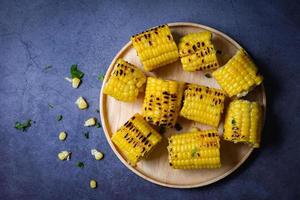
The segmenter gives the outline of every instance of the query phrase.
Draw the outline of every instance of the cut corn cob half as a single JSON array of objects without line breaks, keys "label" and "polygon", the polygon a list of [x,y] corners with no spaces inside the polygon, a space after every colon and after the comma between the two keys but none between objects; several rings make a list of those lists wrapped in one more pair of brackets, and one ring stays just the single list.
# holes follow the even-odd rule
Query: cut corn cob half
[{"label": "cut corn cob half", "polygon": [[210,168],[218,168],[221,166],[220,155],[220,141],[218,133],[216,130],[209,130],[205,131],[196,131],[174,135],[169,138],[169,144],[168,148],[169,154],[169,163],[172,168],[179,169],[187,169]]},{"label": "cut corn cob half", "polygon": [[176,82],[177,81],[164,80],[151,77],[147,77],[147,82],[144,102],[143,105],[143,115],[146,120],[150,123],[162,127],[174,127],[177,119],[181,104],[183,93],[184,87],[184,83]]},{"label": "cut corn cob half", "polygon": [[235,96],[240,97],[245,95],[252,89],[263,81],[263,77],[258,74],[257,68],[246,52],[242,49],[240,49],[233,58],[232,58],[222,67],[212,73],[212,74],[218,83],[230,97]]},{"label": "cut corn cob half", "polygon": [[136,100],[139,92],[139,90],[146,81],[146,77],[140,69],[122,59],[118,59],[114,67],[114,69],[104,89],[104,93],[113,97],[118,100],[122,101],[131,102]]},{"label": "cut corn cob half", "polygon": [[218,89],[208,87],[194,84],[188,84],[186,89],[184,93],[184,101],[183,106],[180,112],[180,115],[188,119],[213,126],[218,127],[222,112],[224,108],[225,94],[224,92]]},{"label": "cut corn cob half", "polygon": [[244,100],[235,100],[230,103],[226,114],[224,127],[224,131],[223,138],[226,140],[231,141],[236,143],[241,142],[247,143],[251,146],[255,148],[259,148],[260,142],[260,133],[262,125],[262,109],[258,102],[252,102]]},{"label": "cut corn cob half", "polygon": [[157,68],[170,63],[174,62],[178,59],[179,55],[178,54],[178,50],[176,44],[173,39],[171,32],[168,25],[163,25],[147,30],[146,31],[135,35],[131,37],[131,40],[135,49],[136,49],[138,55],[146,71],[150,71]]},{"label": "cut corn cob half", "polygon": [[126,158],[129,163],[134,167],[140,159],[146,156],[153,147],[161,140],[161,136],[145,121],[141,115],[137,113],[128,121],[121,127],[117,131],[112,137],[112,140]]},{"label": "cut corn cob half", "polygon": [[197,71],[210,70],[215,69],[219,67],[219,65],[216,54],[216,51],[212,43],[212,33],[208,31],[203,31],[205,32],[191,33],[181,38],[179,44],[179,54],[183,68],[186,71],[192,71],[190,72]]}]

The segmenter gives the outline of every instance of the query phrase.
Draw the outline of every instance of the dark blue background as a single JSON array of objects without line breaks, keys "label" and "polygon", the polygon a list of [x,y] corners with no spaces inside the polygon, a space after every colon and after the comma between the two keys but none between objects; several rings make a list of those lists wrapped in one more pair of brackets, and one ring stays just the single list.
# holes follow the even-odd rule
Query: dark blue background
[{"label": "dark blue background", "polygon": [[[300,144],[299,140],[300,106],[299,61],[300,55],[300,3],[296,1],[179,1],[104,1],[100,0],[80,1],[58,1],[0,0],[0,7],[0,129],[0,199],[160,199],[295,199],[300,197]],[[105,72],[112,59],[122,46],[128,42],[130,36],[147,28],[164,23],[179,21],[195,22],[210,26],[226,33],[237,41],[249,51],[264,75],[268,101],[267,119],[263,135],[262,148],[255,151],[243,166],[233,174],[221,181],[203,188],[184,190],[164,188],[145,181],[128,170],[115,156],[107,143],[102,130],[94,128],[85,129],[82,125],[86,118],[98,115],[94,111],[98,106],[99,92],[101,84],[97,79],[98,73]],[[69,67],[76,62],[85,73],[83,83],[79,89],[72,89],[64,77],[69,75]],[[15,121],[30,118],[37,122],[27,132],[23,133],[14,129]],[[90,110],[80,112],[73,103],[79,95],[85,96],[90,104]],[[67,162],[59,162],[56,153],[65,149],[73,151],[72,161]],[[90,155],[90,149],[96,147],[105,153],[105,159],[97,163]],[[70,134],[66,142],[60,142],[57,137],[61,130],[65,130]],[[88,184],[91,178],[97,179],[99,186],[97,190],[90,190]],[[75,166],[78,161],[84,161],[86,166],[83,170]],[[90,130],[90,139],[86,140],[83,136],[83,130]],[[55,117],[61,113],[64,117],[63,121],[57,122]],[[54,109],[49,109],[48,103],[54,104]],[[43,69],[49,65],[53,65],[51,69]]]}]

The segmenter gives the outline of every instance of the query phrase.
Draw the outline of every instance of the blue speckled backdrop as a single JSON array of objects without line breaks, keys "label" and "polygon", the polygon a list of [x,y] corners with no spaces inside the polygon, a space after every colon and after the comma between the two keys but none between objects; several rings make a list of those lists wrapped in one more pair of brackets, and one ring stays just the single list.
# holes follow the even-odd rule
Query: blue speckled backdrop
[{"label": "blue speckled backdrop", "polygon": [[[299,131],[300,109],[300,74],[299,58],[300,50],[300,1],[157,1],[109,1],[97,0],[82,1],[41,0],[37,1],[23,0],[0,0],[0,7],[0,119],[0,199],[136,199],[293,199],[300,198],[300,163],[299,159],[300,151]],[[131,35],[152,26],[175,21],[185,21],[201,23],[218,29],[228,34],[243,45],[252,55],[264,75],[268,101],[267,119],[263,135],[262,148],[251,155],[250,159],[236,172],[223,180],[207,187],[187,190],[172,189],[161,187],[145,181],[126,169],[113,153],[108,144],[101,129],[83,127],[82,123],[86,118],[97,115],[94,110],[98,108],[99,91],[101,84],[97,79],[99,73],[104,73],[114,56],[123,45],[127,43]],[[69,75],[69,66],[77,62],[85,75],[82,86],[75,91],[63,78]],[[23,133],[14,129],[14,121],[30,119],[37,121],[27,132]],[[82,94],[90,103],[90,108],[86,111],[78,111],[73,102]],[[62,163],[56,158],[58,151],[66,149],[73,151],[72,161]],[[105,153],[105,159],[99,162],[94,161],[89,152],[91,148],[97,148]],[[60,142],[57,137],[58,132],[64,130],[70,134],[66,142]],[[92,177],[99,182],[98,190],[89,189],[88,182]],[[86,164],[84,170],[75,166],[78,161],[82,161]],[[82,133],[86,130],[90,130],[90,139],[85,139]],[[65,118],[58,123],[55,117],[61,113]],[[49,109],[48,103],[53,104],[55,108]],[[49,65],[54,66],[48,70],[44,68]]]}]

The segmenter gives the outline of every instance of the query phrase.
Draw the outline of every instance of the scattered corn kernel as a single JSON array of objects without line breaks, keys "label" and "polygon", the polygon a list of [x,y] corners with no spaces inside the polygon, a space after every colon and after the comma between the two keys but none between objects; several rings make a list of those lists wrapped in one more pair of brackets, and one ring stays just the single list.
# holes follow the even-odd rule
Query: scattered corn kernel
[{"label": "scattered corn kernel", "polygon": [[92,179],[91,181],[90,179],[90,188],[95,189],[97,186],[97,182],[96,181]]},{"label": "scattered corn kernel", "polygon": [[91,153],[95,158],[97,160],[101,160],[103,157],[104,156],[103,153],[95,149],[93,149],[92,148]]},{"label": "scattered corn kernel", "polygon": [[192,127],[190,130],[190,132],[195,132],[200,131],[200,129],[196,127]]},{"label": "scattered corn kernel", "polygon": [[62,151],[58,154],[58,158],[61,160],[69,160],[70,158],[71,152],[67,151]]},{"label": "scattered corn kernel", "polygon": [[63,131],[64,132],[60,132],[59,136],[59,140],[62,141],[64,141],[66,139],[67,135],[67,133]]},{"label": "scattered corn kernel", "polygon": [[79,107],[78,108],[82,110],[87,108],[88,106],[88,104],[85,99],[81,96],[76,100],[75,104]]},{"label": "scattered corn kernel", "polygon": [[95,126],[96,124],[96,118],[89,118],[89,119],[85,121],[84,126]]},{"label": "scattered corn kernel", "polygon": [[81,80],[80,79],[75,77],[75,78],[72,79],[72,87],[74,88],[78,88],[80,84]]}]

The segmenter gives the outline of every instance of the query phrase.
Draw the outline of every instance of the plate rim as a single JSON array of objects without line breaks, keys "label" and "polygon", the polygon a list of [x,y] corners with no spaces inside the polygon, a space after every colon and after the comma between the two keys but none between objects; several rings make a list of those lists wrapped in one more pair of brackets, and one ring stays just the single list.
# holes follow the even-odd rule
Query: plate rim
[{"label": "plate rim", "polygon": [[[255,149],[251,148],[250,149],[239,162],[232,168],[223,174],[212,179],[208,181],[197,184],[182,185],[166,183],[160,181],[155,179],[156,178],[149,177],[144,174],[133,167],[126,162],[126,161],[118,151],[115,146],[112,142],[106,124],[107,120],[104,116],[104,106],[103,106],[106,101],[103,97],[104,97],[103,89],[106,82],[113,69],[114,64],[116,61],[125,50],[133,44],[130,40],[122,47],[114,57],[106,71],[105,76],[102,83],[100,94],[100,105],[99,103],[100,111],[100,116],[104,134],[110,146],[114,153],[123,164],[134,173],[144,179],[152,183],[162,186],[172,188],[182,188],[180,189],[196,188],[206,186],[216,182],[226,177],[232,173],[236,170],[246,161],[253,151]],[[190,22],[174,22],[172,23],[167,23],[169,27],[186,26],[190,26],[192,27],[205,29],[220,35],[231,43],[238,48],[242,48],[242,46],[226,34],[220,31],[208,26],[196,23]],[[263,125],[261,130],[261,134],[265,123],[266,111],[266,94],[263,82],[261,85],[263,96],[262,100],[264,108],[264,114]]]}]

